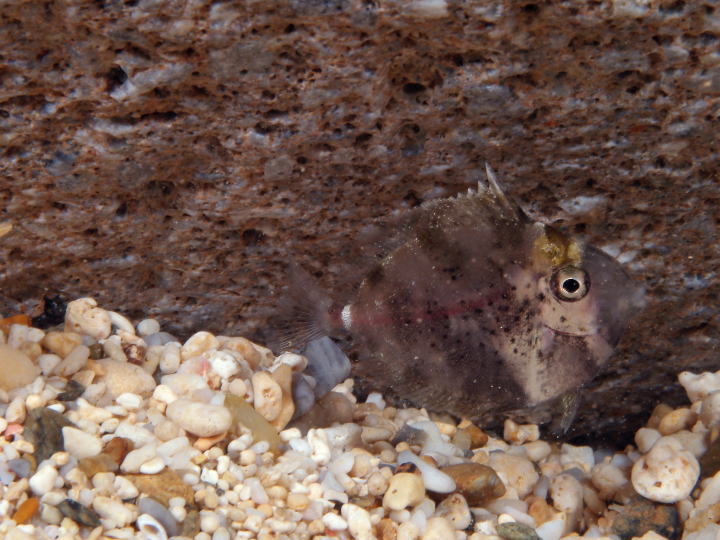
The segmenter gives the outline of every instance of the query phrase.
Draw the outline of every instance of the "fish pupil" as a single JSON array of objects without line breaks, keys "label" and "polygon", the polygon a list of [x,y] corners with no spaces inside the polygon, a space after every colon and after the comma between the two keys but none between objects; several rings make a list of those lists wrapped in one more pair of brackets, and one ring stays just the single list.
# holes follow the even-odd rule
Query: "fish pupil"
[{"label": "fish pupil", "polygon": [[569,293],[573,293],[577,292],[580,288],[580,283],[576,279],[571,278],[564,280],[562,285],[564,290]]}]

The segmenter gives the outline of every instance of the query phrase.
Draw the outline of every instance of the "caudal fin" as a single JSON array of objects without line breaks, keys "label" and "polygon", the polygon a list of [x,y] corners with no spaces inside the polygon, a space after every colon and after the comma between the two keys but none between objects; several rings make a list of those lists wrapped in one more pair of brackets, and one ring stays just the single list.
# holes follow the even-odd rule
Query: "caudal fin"
[{"label": "caudal fin", "polygon": [[286,293],[279,303],[279,314],[277,326],[278,341],[277,345],[280,350],[291,350],[298,351],[311,341],[331,333],[333,329],[330,314],[333,307],[333,303],[329,296],[320,288],[314,278],[297,264],[292,263],[288,270],[288,277],[289,285]]}]

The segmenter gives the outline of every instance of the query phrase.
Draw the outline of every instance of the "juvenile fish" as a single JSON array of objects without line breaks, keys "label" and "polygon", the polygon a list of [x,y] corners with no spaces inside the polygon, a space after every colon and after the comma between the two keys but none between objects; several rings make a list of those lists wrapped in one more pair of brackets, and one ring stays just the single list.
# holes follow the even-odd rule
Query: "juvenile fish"
[{"label": "juvenile fish", "polygon": [[476,420],[503,411],[542,410],[547,404],[560,404],[565,425],[573,418],[576,392],[607,363],[633,312],[643,305],[643,288],[631,280],[619,263],[605,253],[546,224],[531,221],[521,209],[504,194],[489,166],[487,184],[456,198],[433,201],[405,214],[387,243],[388,249],[360,284],[354,302],[338,306],[319,292],[308,277],[299,276],[287,346],[296,348],[321,335],[338,336],[347,331],[360,346],[360,359],[353,367],[354,374],[382,392],[424,407]]}]

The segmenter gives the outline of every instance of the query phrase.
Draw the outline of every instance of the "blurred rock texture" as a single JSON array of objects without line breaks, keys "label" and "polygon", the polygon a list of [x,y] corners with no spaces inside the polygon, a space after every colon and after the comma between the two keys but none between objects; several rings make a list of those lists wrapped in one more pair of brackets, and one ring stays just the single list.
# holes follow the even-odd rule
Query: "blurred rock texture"
[{"label": "blurred rock texture", "polygon": [[9,1],[0,6],[0,218],[16,226],[0,243],[0,313],[36,310],[44,294],[91,295],[104,306],[139,316],[150,314],[181,336],[200,327],[262,339],[269,337],[267,320],[284,285],[284,268],[291,257],[315,274],[327,289],[350,292],[347,264],[356,262],[358,234],[375,218],[474,186],[486,160],[493,164],[509,190],[532,215],[574,231],[617,256],[648,287],[649,307],[635,322],[610,369],[589,388],[576,430],[619,442],[661,400],[682,401],[674,380],[678,370],[718,368],[719,219],[720,5],[712,0],[519,1],[371,0],[220,1],[104,0]]}]

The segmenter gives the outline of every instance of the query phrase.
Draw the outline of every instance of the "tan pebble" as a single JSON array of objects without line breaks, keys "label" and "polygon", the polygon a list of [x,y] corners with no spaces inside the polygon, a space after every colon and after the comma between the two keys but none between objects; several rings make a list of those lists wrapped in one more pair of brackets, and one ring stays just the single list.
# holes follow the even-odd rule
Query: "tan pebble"
[{"label": "tan pebble", "polygon": [[720,423],[720,391],[714,391],[702,399],[699,414],[699,418],[706,428],[716,428]]},{"label": "tan pebble", "polygon": [[103,445],[99,438],[96,436],[78,429],[69,426],[62,428],[63,437],[65,450],[79,460],[96,456],[101,452]]},{"label": "tan pebble", "polygon": [[471,449],[479,448],[485,446],[489,438],[486,433],[470,421],[463,419],[458,425],[458,429],[464,431],[470,435],[471,441]]},{"label": "tan pebble", "polygon": [[526,500],[529,504],[527,513],[534,519],[536,525],[540,525],[555,518],[558,513],[542,498],[534,496],[530,496]]},{"label": "tan pebble", "polygon": [[377,525],[378,537],[379,540],[397,540],[398,530],[398,525],[392,520],[388,518],[382,518]]},{"label": "tan pebble", "polygon": [[397,529],[397,540],[415,540],[420,538],[420,532],[417,525],[409,521],[405,521],[407,522],[400,523]]},{"label": "tan pebble", "polygon": [[76,347],[82,343],[82,338],[80,334],[73,332],[66,332],[52,331],[47,333],[41,341],[41,345],[52,353],[64,358]]},{"label": "tan pebble", "polygon": [[224,440],[227,436],[227,432],[223,432],[213,437],[200,437],[193,443],[193,447],[203,452],[214,447],[218,443]]},{"label": "tan pebble", "polygon": [[21,352],[7,345],[0,345],[0,364],[3,368],[0,371],[0,390],[9,391],[31,383],[40,373],[39,367],[33,363],[29,357]]},{"label": "tan pebble", "polygon": [[121,362],[110,359],[97,360],[96,364],[100,367],[104,374],[102,379],[107,387],[107,391],[113,399],[123,393],[130,392],[146,397],[150,396],[156,385],[152,376],[146,372],[141,367],[125,362]]},{"label": "tan pebble", "polygon": [[286,364],[281,364],[271,373],[271,377],[279,386],[281,390],[281,398],[280,411],[274,420],[270,422],[276,430],[281,431],[289,423],[293,416],[295,409],[292,393],[292,367]]},{"label": "tan pebble", "polygon": [[393,433],[391,430],[383,427],[371,427],[365,426],[362,428],[361,437],[362,441],[368,444],[380,441],[387,441],[392,437]]},{"label": "tan pebble", "polygon": [[456,530],[466,530],[471,524],[473,518],[465,498],[459,493],[453,493],[440,502],[435,511],[435,515],[439,517],[444,517],[452,526]]},{"label": "tan pebble", "polygon": [[528,442],[522,445],[524,446],[528,459],[536,463],[543,460],[550,455],[552,448],[546,441],[536,440],[537,441]]},{"label": "tan pebble", "polygon": [[5,419],[9,424],[16,423],[21,424],[25,421],[27,411],[24,399],[20,396],[18,396],[9,403],[5,413]]},{"label": "tan pebble", "polygon": [[700,470],[699,464],[693,454],[684,449],[678,441],[668,437],[664,437],[657,441],[650,451],[635,462],[632,469],[631,477],[632,485],[640,495],[654,501],[664,503],[674,503],[688,496],[697,481]]},{"label": "tan pebble", "polygon": [[302,493],[289,493],[287,497],[287,506],[292,509],[298,511],[303,511],[310,505],[310,500],[306,494]]},{"label": "tan pebble", "polygon": [[386,492],[383,498],[383,506],[393,510],[400,510],[419,504],[425,498],[425,488],[421,477],[412,473],[398,473],[393,476]]},{"label": "tan pebble", "polygon": [[618,467],[609,463],[601,463],[594,467],[591,474],[592,483],[598,490],[600,497],[606,500],[611,499],[614,494],[627,483],[627,478],[625,473]]},{"label": "tan pebble", "polygon": [[208,351],[218,349],[219,345],[218,339],[211,333],[205,331],[201,331],[192,335],[181,347],[180,352],[183,361],[187,360]]},{"label": "tan pebble", "polygon": [[505,419],[503,437],[507,442],[514,444],[522,444],[528,442],[537,441],[539,438],[539,426],[535,424],[518,424],[510,419]]},{"label": "tan pebble", "polygon": [[697,414],[688,408],[680,408],[674,410],[663,416],[658,425],[658,431],[663,435],[668,435],[684,429],[689,429],[697,421]]},{"label": "tan pebble", "polygon": [[68,303],[65,315],[65,330],[90,336],[96,339],[105,339],[111,334],[111,324],[110,317],[107,311],[101,308],[97,307],[97,302],[92,298],[81,298]]},{"label": "tan pebble", "polygon": [[647,453],[662,435],[658,430],[651,428],[640,428],[636,433],[634,439],[639,451],[643,453]]},{"label": "tan pebble", "polygon": [[674,410],[673,408],[666,404],[660,403],[654,407],[650,417],[647,422],[646,427],[657,429],[663,417]]},{"label": "tan pebble", "polygon": [[239,397],[244,398],[246,395],[248,390],[247,385],[243,379],[237,378],[231,381],[228,386],[228,391]]},{"label": "tan pebble", "polygon": [[493,468],[477,463],[466,463],[442,467],[440,470],[452,478],[456,482],[457,491],[463,495],[470,506],[477,506],[488,501],[502,496],[506,492],[505,487],[501,479]]},{"label": "tan pebble", "polygon": [[490,453],[488,464],[497,474],[506,486],[514,488],[517,492],[520,498],[527,496],[535,486],[539,479],[539,476],[533,464],[526,458],[519,456],[497,452]]},{"label": "tan pebble", "polygon": [[579,481],[573,476],[569,474],[561,474],[551,479],[550,484],[550,495],[554,507],[558,510],[572,516],[578,517],[582,511],[583,503],[583,488]]},{"label": "tan pebble", "polygon": [[489,459],[489,455],[487,452],[480,450],[481,451],[477,451],[472,455],[471,460],[471,462],[485,465],[488,463]]},{"label": "tan pebble", "polygon": [[253,374],[252,379],[252,385],[254,397],[254,408],[259,413],[267,420],[271,422],[277,418],[280,414],[282,406],[282,390],[280,386],[271,376],[268,372],[260,371]]},{"label": "tan pebble", "polygon": [[39,343],[33,342],[25,342],[20,345],[17,349],[24,354],[34,361],[40,356],[42,355],[42,349]]},{"label": "tan pebble", "polygon": [[256,370],[261,366],[262,356],[260,352],[249,339],[241,337],[234,337],[218,336],[218,340],[222,349],[230,350],[239,353],[241,357],[246,361],[252,370]]},{"label": "tan pebble", "polygon": [[53,373],[61,376],[68,377],[83,369],[86,365],[88,361],[90,352],[88,347],[83,345],[78,345],[69,353],[55,369]]},{"label": "tan pebble", "polygon": [[352,468],[349,474],[353,477],[360,478],[364,477],[371,471],[372,467],[371,462],[372,464],[373,457],[368,454],[360,454],[355,456]]},{"label": "tan pebble", "polygon": [[[374,496],[379,496],[384,494],[387,490],[389,483],[388,479],[381,471],[376,471],[369,476],[366,483],[369,495]],[[389,471],[386,467],[385,469]]]},{"label": "tan pebble", "polygon": [[453,538],[455,535],[455,530],[445,517],[432,517],[427,520],[426,528],[421,540],[447,540]]}]

